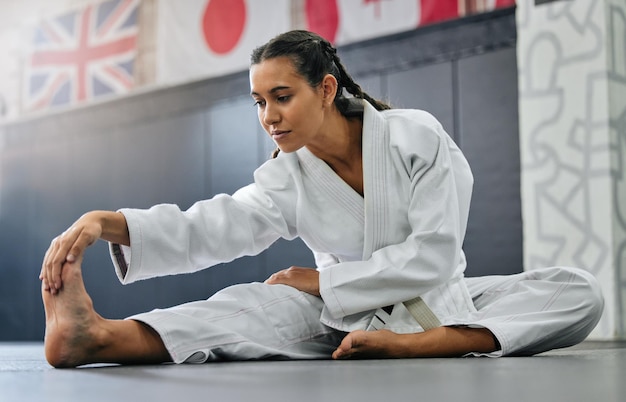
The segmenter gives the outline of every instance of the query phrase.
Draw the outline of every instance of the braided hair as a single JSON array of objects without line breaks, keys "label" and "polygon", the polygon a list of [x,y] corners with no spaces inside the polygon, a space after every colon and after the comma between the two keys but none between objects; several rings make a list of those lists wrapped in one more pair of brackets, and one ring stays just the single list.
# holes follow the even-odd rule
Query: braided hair
[{"label": "braided hair", "polygon": [[[354,118],[354,112],[350,106],[350,99],[343,95],[343,88],[355,98],[366,99],[376,110],[386,110],[392,108],[388,104],[373,98],[365,92],[361,88],[348,73],[341,62],[336,50],[326,39],[314,33],[303,30],[292,30],[277,36],[265,44],[253,50],[251,57],[251,65],[258,64],[265,60],[280,57],[289,57],[298,73],[307,80],[308,84],[313,88],[317,88],[328,73],[332,75],[337,79],[338,87],[334,103],[340,113],[347,118]],[[276,157],[279,151],[277,148],[271,156]]]}]

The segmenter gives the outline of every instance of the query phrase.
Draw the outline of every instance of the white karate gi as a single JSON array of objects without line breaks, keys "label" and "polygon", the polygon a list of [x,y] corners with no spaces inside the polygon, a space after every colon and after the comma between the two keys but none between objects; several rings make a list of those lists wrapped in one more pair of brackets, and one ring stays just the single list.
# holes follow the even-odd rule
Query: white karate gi
[{"label": "white karate gi", "polygon": [[148,210],[122,209],[128,224],[131,248],[111,244],[111,254],[120,280],[124,283],[164,275],[192,272],[243,256],[259,254],[279,238],[293,239],[298,236],[313,250],[320,275],[320,299],[284,285],[251,284],[231,286],[206,300],[129,317],[147,323],[159,333],[175,362],[199,362],[218,359],[296,358],[328,358],[347,331],[366,329],[382,306],[395,306],[384,327],[399,333],[423,331],[401,302],[420,296],[444,325],[464,325],[490,328],[503,348],[491,356],[534,353],[579,342],[594,328],[602,310],[602,297],[594,278],[582,270],[556,268],[511,276],[464,279],[465,258],[461,249],[469,211],[473,178],[466,160],[436,119],[424,111],[396,109],[380,112],[364,101],[363,152],[364,198],[359,195],[324,163],[305,148],[268,161],[254,173],[254,183],[229,196],[224,194],[197,203],[184,212],[174,205],[158,205]]}]

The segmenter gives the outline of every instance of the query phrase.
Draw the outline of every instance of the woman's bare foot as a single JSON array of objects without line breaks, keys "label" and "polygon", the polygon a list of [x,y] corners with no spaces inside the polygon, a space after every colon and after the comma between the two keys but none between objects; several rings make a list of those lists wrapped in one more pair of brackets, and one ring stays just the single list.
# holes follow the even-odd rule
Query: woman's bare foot
[{"label": "woman's bare foot", "polygon": [[89,357],[94,355],[100,347],[99,342],[99,324],[104,320],[95,312],[91,299],[85,289],[82,277],[80,262],[65,263],[62,272],[63,287],[58,293],[53,294],[42,285],[42,296],[46,317],[45,350],[46,359],[53,367],[74,367],[91,362]]},{"label": "woman's bare foot", "polygon": [[160,337],[155,330],[143,323],[131,320],[114,320],[104,319],[94,310],[92,301],[85,289],[81,271],[80,261],[72,263],[65,263],[62,272],[62,287],[55,295],[42,284],[42,295],[46,317],[45,352],[46,358],[51,365],[58,368],[73,367],[93,363],[152,364],[172,361]]},{"label": "woman's bare foot", "polygon": [[496,339],[487,328],[439,327],[422,333],[397,334],[388,330],[368,331],[355,331],[348,334],[333,354],[333,359],[362,358],[402,358],[425,357],[446,357],[461,356],[471,352],[479,352],[486,353],[493,352],[499,349]]}]

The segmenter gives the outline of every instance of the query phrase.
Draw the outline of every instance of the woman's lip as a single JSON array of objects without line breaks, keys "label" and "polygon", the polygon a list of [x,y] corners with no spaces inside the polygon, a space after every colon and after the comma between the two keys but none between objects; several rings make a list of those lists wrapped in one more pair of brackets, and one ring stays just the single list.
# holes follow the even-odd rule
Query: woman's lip
[{"label": "woman's lip", "polygon": [[273,132],[272,133],[272,137],[274,140],[278,140],[284,137],[291,132],[289,131],[275,131]]}]

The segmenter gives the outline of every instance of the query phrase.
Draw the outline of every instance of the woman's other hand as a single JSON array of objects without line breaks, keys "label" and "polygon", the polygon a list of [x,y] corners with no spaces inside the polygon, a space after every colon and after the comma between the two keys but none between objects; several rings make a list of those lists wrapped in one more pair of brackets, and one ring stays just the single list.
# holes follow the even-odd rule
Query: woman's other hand
[{"label": "woman's other hand", "polygon": [[282,284],[294,287],[299,290],[316,296],[320,296],[319,287],[319,273],[316,269],[310,268],[292,266],[292,267],[277,272],[272,275],[264,282],[268,284]]}]

